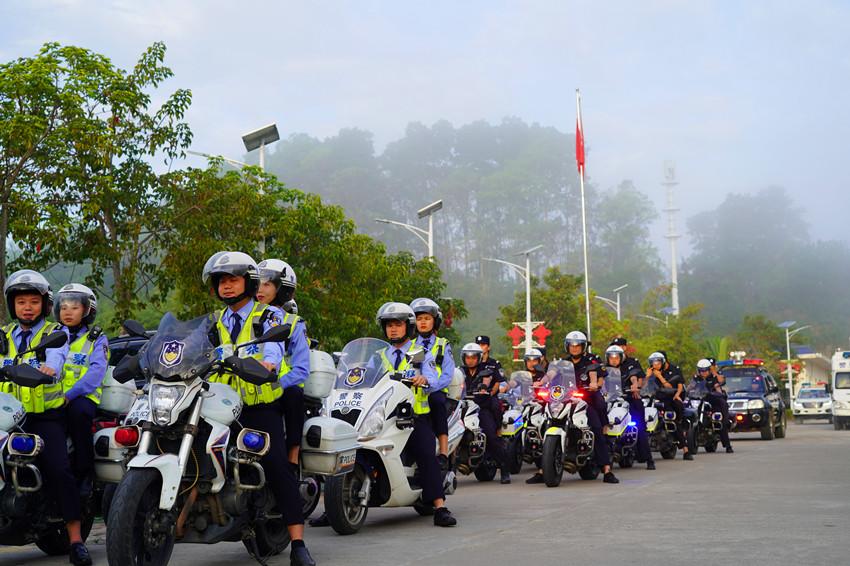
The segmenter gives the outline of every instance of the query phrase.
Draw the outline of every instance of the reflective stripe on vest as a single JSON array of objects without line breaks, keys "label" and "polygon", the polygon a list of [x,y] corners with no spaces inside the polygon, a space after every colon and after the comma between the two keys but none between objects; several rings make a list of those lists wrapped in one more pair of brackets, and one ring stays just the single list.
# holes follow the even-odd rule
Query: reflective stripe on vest
[{"label": "reflective stripe on vest", "polygon": [[[414,397],[414,403],[413,408],[414,414],[421,415],[430,413],[430,409],[428,395],[424,387],[413,387]],[[405,355],[402,359],[398,369],[394,369],[394,364],[388,359],[387,354],[388,348],[384,348],[381,352],[381,357],[384,367],[388,372],[393,373],[399,372],[404,373],[410,366],[408,357]],[[408,349],[414,344],[411,342]]]},{"label": "reflective stripe on vest", "polygon": [[[69,348],[69,352],[63,370],[62,386],[65,393],[69,392],[79,380],[83,378],[88,371],[92,355],[96,341],[90,341],[89,338],[91,330],[87,330],[84,334],[77,339]],[[99,384],[97,389],[86,397],[96,404],[100,404],[102,390]]]},{"label": "reflective stripe on vest", "polygon": [[[33,388],[9,384],[3,390],[12,394],[21,402],[28,413],[42,413],[48,410],[61,407],[64,403],[64,393],[61,381],[50,385],[40,385]],[[15,364],[15,358],[17,354],[17,346],[12,338],[12,332],[18,325],[10,324],[4,330],[6,334],[10,352],[4,356],[0,357],[0,364],[6,366]],[[44,336],[58,329],[59,325],[53,322],[45,322],[41,329],[31,338],[28,348],[36,347]],[[33,352],[20,358],[21,363],[27,363],[39,369],[41,365]]]},{"label": "reflective stripe on vest", "polygon": [[[212,375],[208,381],[223,383],[238,392],[246,405],[254,405],[271,403],[280,398],[282,394],[282,388],[279,381],[258,387],[230,373]],[[237,345],[246,343],[255,339],[254,323],[258,321],[268,307],[264,303],[255,302],[253,309],[243,324],[237,339]],[[220,344],[216,349],[216,355],[219,360],[223,360],[233,354],[234,345],[231,340],[229,331],[222,321],[228,309],[223,309],[219,315],[216,325],[218,329]],[[247,346],[239,350],[239,356],[243,358],[251,357],[259,361],[263,360],[263,344]]]},{"label": "reflective stripe on vest", "polygon": [[[291,354],[289,350],[290,339],[292,338],[297,324],[302,320],[300,316],[292,313],[286,313],[282,321],[282,325],[290,324],[291,328],[286,343],[287,347],[284,357],[281,361],[278,377],[281,378],[291,371],[290,360],[291,362]],[[304,382],[297,385],[302,388],[304,388]]]}]

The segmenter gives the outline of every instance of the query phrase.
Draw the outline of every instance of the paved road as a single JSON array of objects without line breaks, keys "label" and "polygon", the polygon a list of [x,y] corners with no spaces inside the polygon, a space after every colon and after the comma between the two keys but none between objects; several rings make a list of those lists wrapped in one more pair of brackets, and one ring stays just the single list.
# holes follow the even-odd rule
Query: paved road
[{"label": "paved road", "polygon": [[[648,472],[641,466],[617,472],[622,482],[617,486],[582,481],[570,475],[558,489],[523,484],[530,471],[528,467],[511,486],[479,483],[464,477],[457,494],[448,500],[461,525],[453,529],[437,529],[411,509],[371,510],[365,529],[355,536],[339,537],[328,529],[307,528],[308,542],[315,558],[323,566],[436,565],[493,566],[505,564],[536,566],[578,564],[638,566],[643,565],[717,564],[826,565],[850,564],[850,433],[833,431],[827,424],[790,425],[788,439],[765,442],[752,435],[734,435],[735,455],[700,453],[694,462],[660,461],[657,472]],[[171,563],[181,565],[227,566],[252,563],[240,544],[221,544],[213,546],[178,545]],[[49,559],[34,548],[1,548],[0,564],[67,565],[67,558]],[[90,546],[96,564],[106,564],[102,529]],[[288,553],[270,564],[288,565]]]}]

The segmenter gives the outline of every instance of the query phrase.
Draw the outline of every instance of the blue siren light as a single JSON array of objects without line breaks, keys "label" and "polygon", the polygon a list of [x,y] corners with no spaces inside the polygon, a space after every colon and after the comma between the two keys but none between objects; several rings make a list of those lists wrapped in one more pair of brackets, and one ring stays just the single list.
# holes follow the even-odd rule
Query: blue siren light
[{"label": "blue siren light", "polygon": [[264,448],[265,444],[265,440],[264,436],[258,433],[254,432],[248,432],[244,434],[242,440],[245,447],[246,448],[253,451],[260,451]]},{"label": "blue siren light", "polygon": [[36,446],[36,441],[33,436],[25,435],[19,435],[12,438],[10,446],[14,451],[25,454],[32,452]]}]

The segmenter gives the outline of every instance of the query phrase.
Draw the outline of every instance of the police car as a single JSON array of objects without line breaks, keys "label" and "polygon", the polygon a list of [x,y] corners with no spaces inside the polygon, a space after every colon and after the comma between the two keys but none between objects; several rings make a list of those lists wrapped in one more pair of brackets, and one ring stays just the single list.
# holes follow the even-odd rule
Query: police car
[{"label": "police car", "polygon": [[787,429],[786,407],[781,397],[779,388],[774,379],[764,368],[764,363],[762,359],[745,358],[736,360],[727,360],[718,362],[718,366],[726,381],[725,387],[728,397],[730,417],[733,421],[733,432],[760,432],[763,440],[771,440],[785,437]]},{"label": "police car", "polygon": [[830,395],[826,388],[822,387],[803,387],[796,396],[792,404],[792,408],[795,421],[802,422],[805,420],[822,419],[832,420],[832,400]]}]

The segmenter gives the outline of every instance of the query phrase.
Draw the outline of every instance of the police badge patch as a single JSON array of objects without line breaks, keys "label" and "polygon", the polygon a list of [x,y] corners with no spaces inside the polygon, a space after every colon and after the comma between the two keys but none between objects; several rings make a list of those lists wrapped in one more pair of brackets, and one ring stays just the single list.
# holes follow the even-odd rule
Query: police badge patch
[{"label": "police badge patch", "polygon": [[166,367],[172,367],[177,365],[182,361],[185,344],[176,340],[166,342],[163,344],[159,360],[162,365]]},{"label": "police badge patch", "polygon": [[348,373],[345,380],[345,384],[350,387],[355,387],[363,382],[365,375],[363,368],[351,368]]}]

